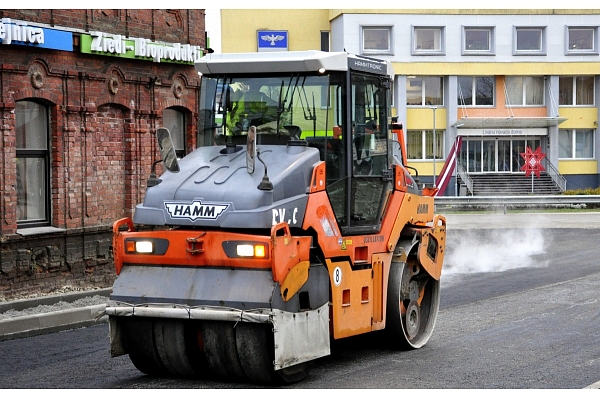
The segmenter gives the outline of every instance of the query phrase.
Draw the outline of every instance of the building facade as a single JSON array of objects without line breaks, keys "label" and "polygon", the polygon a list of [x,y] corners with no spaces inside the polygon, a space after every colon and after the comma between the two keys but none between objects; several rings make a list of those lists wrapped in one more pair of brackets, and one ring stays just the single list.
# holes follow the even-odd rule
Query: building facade
[{"label": "building facade", "polygon": [[[599,40],[600,10],[327,10],[307,10],[291,19],[288,14],[294,10],[222,10],[222,51],[263,51],[257,32],[286,32],[287,50],[327,49],[331,51],[343,51],[390,60],[395,68],[393,111],[403,123],[408,147],[409,164],[418,169],[422,180],[434,184],[447,161],[453,157],[455,144],[460,146],[446,195],[473,194],[473,181],[501,176],[516,181],[527,175],[530,161],[552,181],[557,191],[600,187],[598,124],[599,119],[600,55]],[[245,30],[237,33],[226,28],[238,25],[243,17]],[[300,38],[314,38],[309,42]]]},{"label": "building facade", "polygon": [[200,80],[193,66],[194,61],[203,55],[205,43],[204,10],[0,10],[0,215],[0,299],[35,292],[49,292],[62,287],[110,287],[114,278],[111,247],[112,222],[132,214],[135,206],[142,201],[147,179],[154,162],[160,158],[154,136],[157,127],[166,126],[171,130],[178,154],[182,155],[194,149],[197,123],[197,102]]}]

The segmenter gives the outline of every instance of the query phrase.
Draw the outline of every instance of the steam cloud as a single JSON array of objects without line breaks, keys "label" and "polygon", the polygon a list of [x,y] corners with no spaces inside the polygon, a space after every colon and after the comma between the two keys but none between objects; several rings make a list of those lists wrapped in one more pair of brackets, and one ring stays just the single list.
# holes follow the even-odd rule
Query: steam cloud
[{"label": "steam cloud", "polygon": [[513,229],[511,230],[479,230],[475,231],[465,230],[449,232],[447,239],[448,241],[447,252],[445,256],[442,277],[447,278],[462,274],[485,273],[501,272],[512,269],[536,267],[540,266],[538,260],[534,260],[535,256],[545,252],[543,231],[539,229]]}]

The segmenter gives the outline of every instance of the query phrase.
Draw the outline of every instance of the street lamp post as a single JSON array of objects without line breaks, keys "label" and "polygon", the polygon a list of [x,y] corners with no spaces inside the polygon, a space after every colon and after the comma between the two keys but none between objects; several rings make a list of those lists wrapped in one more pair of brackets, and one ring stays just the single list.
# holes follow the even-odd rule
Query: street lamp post
[{"label": "street lamp post", "polygon": [[433,186],[435,189],[436,185],[436,112],[437,106],[430,107],[433,111]]}]

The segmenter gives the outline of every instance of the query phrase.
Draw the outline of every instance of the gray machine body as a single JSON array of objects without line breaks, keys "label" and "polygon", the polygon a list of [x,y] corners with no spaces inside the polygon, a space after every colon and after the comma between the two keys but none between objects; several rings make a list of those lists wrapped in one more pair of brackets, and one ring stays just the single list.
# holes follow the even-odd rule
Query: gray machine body
[{"label": "gray machine body", "polygon": [[265,177],[263,164],[257,161],[254,173],[249,175],[246,164],[246,146],[236,146],[237,151],[227,154],[225,145],[198,148],[179,161],[180,171],[175,173],[165,171],[159,184],[148,188],[143,203],[136,207],[133,223],[143,225],[236,228],[251,228],[255,229],[268,228],[280,222],[287,222],[290,227],[301,227],[306,209],[308,189],[314,166],[320,161],[318,150],[304,145],[258,145],[259,155],[266,166],[269,180],[273,186],[273,190],[261,190],[257,187]]}]

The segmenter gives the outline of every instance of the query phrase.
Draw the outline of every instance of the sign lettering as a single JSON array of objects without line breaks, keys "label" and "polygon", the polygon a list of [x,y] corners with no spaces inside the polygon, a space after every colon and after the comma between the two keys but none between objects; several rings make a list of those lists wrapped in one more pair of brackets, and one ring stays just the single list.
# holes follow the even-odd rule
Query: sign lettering
[{"label": "sign lettering", "polygon": [[286,217],[286,211],[288,211],[284,208],[280,208],[282,209],[273,209],[272,212],[272,225],[275,225],[281,222],[286,222],[289,224],[296,224],[297,222],[297,216],[298,208],[293,209],[291,218],[286,220],[285,215]]},{"label": "sign lettering", "polygon": [[193,221],[198,219],[203,220],[216,220],[229,206],[229,204],[208,203],[204,203],[201,201],[194,201],[190,203],[163,202],[167,211],[172,219],[185,219]]},{"label": "sign lettering", "polygon": [[425,204],[421,203],[423,204],[419,204],[417,208],[417,213],[420,214],[426,214],[429,212],[428,205],[429,204]]},{"label": "sign lettering", "polygon": [[163,62],[176,62],[192,64],[200,59],[203,55],[203,48],[199,46],[194,46],[189,44],[173,43],[152,42],[151,40],[142,38],[127,38],[121,35],[115,35],[103,32],[93,31],[89,35],[81,34],[81,49],[82,53],[96,54],[101,54],[126,58],[141,59],[151,60],[158,63]]},{"label": "sign lettering", "polygon": [[10,18],[3,18],[0,24],[0,39],[2,40],[2,44],[8,45],[13,42],[22,42],[34,44],[44,44],[44,30],[39,27],[32,27],[27,25],[26,23],[12,22]]}]

